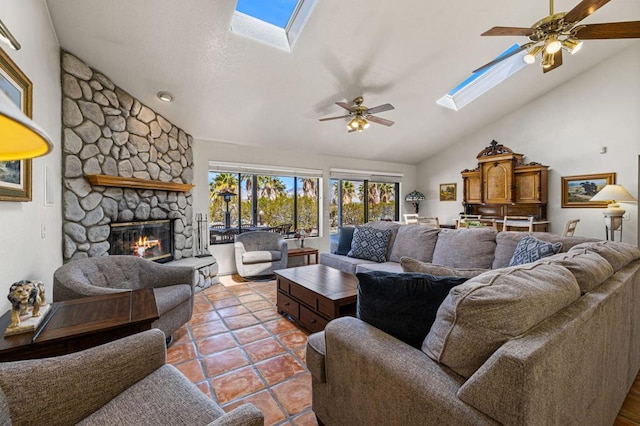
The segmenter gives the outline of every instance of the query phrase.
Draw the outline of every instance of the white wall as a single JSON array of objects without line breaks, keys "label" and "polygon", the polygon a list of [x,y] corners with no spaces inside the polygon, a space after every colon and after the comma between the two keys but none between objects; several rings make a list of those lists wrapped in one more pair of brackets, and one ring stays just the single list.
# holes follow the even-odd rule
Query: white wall
[{"label": "white wall", "polygon": [[[210,141],[194,139],[194,196],[194,213],[208,213],[208,161],[225,161],[289,167],[296,167],[312,169],[322,169],[324,175],[321,195],[329,194],[329,169],[334,168],[403,173],[404,177],[401,183],[401,201],[405,195],[415,189],[416,179],[416,165],[363,160],[340,157],[270,149],[242,146]],[[329,245],[329,196],[323,196],[320,202],[323,208],[320,226],[324,225],[324,235],[320,238],[309,238],[304,241],[306,246],[319,248],[320,252],[329,250]],[[217,258],[222,276],[236,271],[232,244],[210,245],[210,251]],[[400,204],[400,218],[405,209],[412,209],[411,204],[403,201]],[[292,240],[289,245],[293,247],[296,243]]]},{"label": "white wall", "polygon": [[[52,294],[52,275],[56,268],[62,264],[62,256],[60,164],[60,137],[61,131],[59,50],[57,40],[51,26],[47,10],[42,0],[2,0],[1,19],[21,44],[23,48],[16,52],[1,42],[0,45],[33,83],[33,118],[48,134],[54,142],[54,152],[33,160],[32,189],[32,202],[14,202],[0,201],[0,314],[11,307],[6,297],[10,284],[23,279],[35,279],[44,281],[49,300]],[[55,179],[53,183],[54,206],[44,206],[44,166],[49,167]],[[46,237],[41,239],[41,225],[46,226]]]},{"label": "white wall", "polygon": [[[438,216],[450,224],[462,209],[462,182],[460,171],[477,167],[476,155],[494,139],[518,153],[524,154],[526,162],[535,161],[550,166],[548,216],[551,223],[551,232],[561,233],[567,220],[575,217],[581,219],[575,235],[605,239],[605,229],[601,209],[589,208],[561,208],[561,177],[565,176],[612,172],[616,172],[616,183],[623,185],[634,197],[638,197],[638,158],[640,151],[640,42],[631,48],[592,69],[535,101],[465,138],[445,152],[421,162],[418,166],[418,187],[428,198],[423,204],[425,214]],[[631,220],[624,222],[623,242],[638,244],[638,204],[620,204],[630,215]],[[457,202],[439,202],[438,184],[449,182],[458,182]],[[599,154],[602,146],[607,146],[607,154]]]}]

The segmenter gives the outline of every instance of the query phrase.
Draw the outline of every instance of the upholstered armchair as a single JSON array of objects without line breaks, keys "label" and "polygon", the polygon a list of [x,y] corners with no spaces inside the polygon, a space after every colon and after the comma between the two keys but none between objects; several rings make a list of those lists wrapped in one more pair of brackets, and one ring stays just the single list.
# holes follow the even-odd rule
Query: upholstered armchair
[{"label": "upholstered armchair", "polygon": [[245,404],[226,413],[172,365],[166,364],[166,350],[163,333],[153,329],[83,351],[57,357],[0,363],[0,424],[17,426],[24,425],[200,425],[219,426],[226,425],[261,426],[265,423],[263,414],[251,404]]},{"label": "upholstered armchair", "polygon": [[134,256],[122,255],[112,255],[75,260],[58,268],[54,273],[53,288],[53,301],[59,301],[115,293],[134,289],[153,288],[159,317],[151,326],[163,330],[169,343],[171,335],[190,319],[193,311],[194,281],[194,271],[191,267],[163,265]]},{"label": "upholstered armchair", "polygon": [[272,275],[274,270],[287,268],[288,252],[287,243],[283,237],[278,233],[262,231],[253,231],[241,234],[236,237],[234,245],[235,249],[236,266],[238,273],[241,277],[256,277]]}]

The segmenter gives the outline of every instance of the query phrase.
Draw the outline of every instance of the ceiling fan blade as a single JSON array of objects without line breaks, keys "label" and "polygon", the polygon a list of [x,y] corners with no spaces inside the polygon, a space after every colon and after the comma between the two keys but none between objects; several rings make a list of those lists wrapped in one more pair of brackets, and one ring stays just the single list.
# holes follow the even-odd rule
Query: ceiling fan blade
[{"label": "ceiling fan blade", "polygon": [[377,113],[391,110],[395,109],[391,104],[387,103],[388,104],[385,104],[374,107],[367,109],[366,114],[373,114]]},{"label": "ceiling fan blade", "polygon": [[357,130],[357,128],[349,128],[348,133],[356,132]]},{"label": "ceiling fan blade", "polygon": [[552,66],[548,68],[543,68],[543,73],[546,73],[551,71],[557,68],[562,65],[562,49],[557,51],[554,55],[554,62]]},{"label": "ceiling fan blade", "polygon": [[349,115],[342,115],[344,116],[328,117],[324,118],[320,118],[319,121],[327,121],[332,120],[346,118],[351,116]]},{"label": "ceiling fan blade", "polygon": [[640,21],[632,21],[628,22],[605,23],[585,25],[578,29],[575,36],[582,40],[593,39],[611,39],[634,38],[640,38]]},{"label": "ceiling fan blade", "polygon": [[527,36],[532,35],[536,30],[532,28],[512,27],[504,27],[496,26],[485,32],[480,35],[483,36]]},{"label": "ceiling fan blade", "polygon": [[603,6],[611,0],[583,0],[571,10],[564,15],[564,22],[578,22],[584,19]]},{"label": "ceiling fan blade", "polygon": [[391,126],[396,123],[395,122],[382,118],[374,116],[371,116],[367,115],[366,118],[368,121],[380,124],[387,126]]},{"label": "ceiling fan blade", "polygon": [[337,105],[351,112],[355,111],[354,110],[354,108],[346,103],[344,102],[336,102]]},{"label": "ceiling fan blade", "polygon": [[527,49],[534,44],[532,41],[521,46],[517,49],[507,54],[498,57],[473,71],[475,73],[497,64],[502,61],[522,51]]}]

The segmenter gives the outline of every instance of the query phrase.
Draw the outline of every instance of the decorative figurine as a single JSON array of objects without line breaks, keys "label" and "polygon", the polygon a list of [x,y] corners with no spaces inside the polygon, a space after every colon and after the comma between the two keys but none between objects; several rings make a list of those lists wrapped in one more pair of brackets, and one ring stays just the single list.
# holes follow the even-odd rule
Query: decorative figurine
[{"label": "decorative figurine", "polygon": [[45,292],[45,288],[42,281],[34,281],[22,280],[11,285],[9,293],[7,297],[11,303],[11,321],[9,328],[20,326],[20,315],[27,315],[29,306],[32,308],[31,317],[40,317],[40,307],[46,305]]}]

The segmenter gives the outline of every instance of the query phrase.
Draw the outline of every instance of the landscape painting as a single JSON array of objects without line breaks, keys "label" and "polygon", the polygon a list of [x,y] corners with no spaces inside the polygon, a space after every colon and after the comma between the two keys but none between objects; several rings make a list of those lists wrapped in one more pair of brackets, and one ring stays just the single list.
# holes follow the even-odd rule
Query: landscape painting
[{"label": "landscape painting", "polygon": [[569,208],[575,207],[580,208],[605,208],[608,202],[591,201],[591,198],[597,194],[604,186],[615,183],[615,173],[604,173],[600,174],[583,175],[562,177],[562,208]]},{"label": "landscape painting", "polygon": [[447,183],[445,184],[440,184],[440,201],[456,201],[457,191],[457,183]]}]

